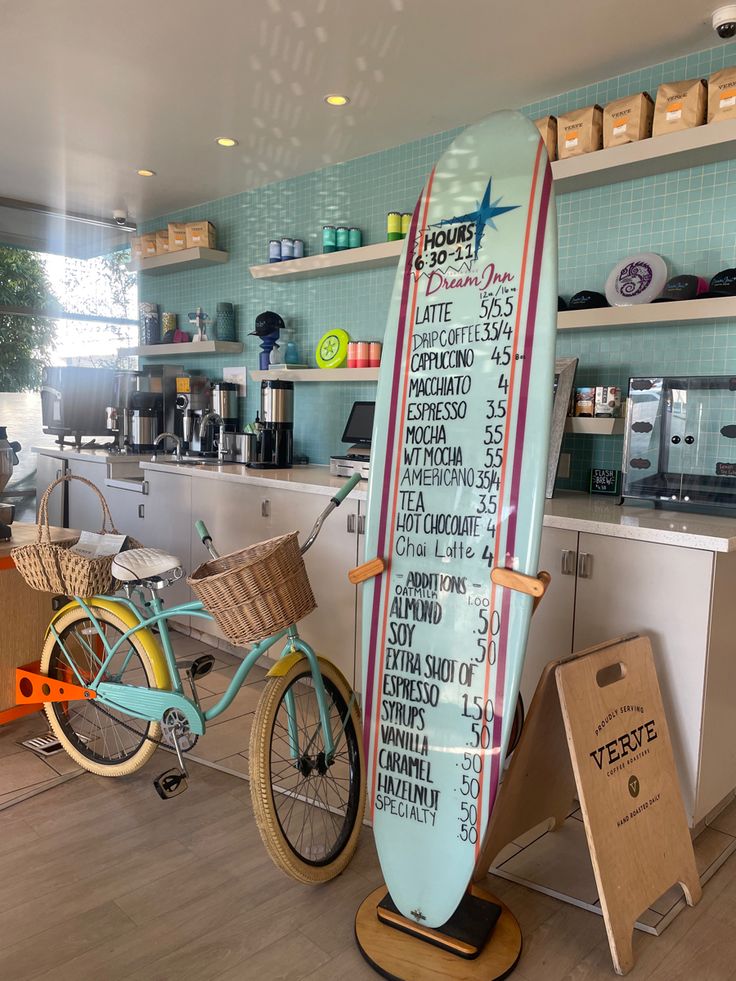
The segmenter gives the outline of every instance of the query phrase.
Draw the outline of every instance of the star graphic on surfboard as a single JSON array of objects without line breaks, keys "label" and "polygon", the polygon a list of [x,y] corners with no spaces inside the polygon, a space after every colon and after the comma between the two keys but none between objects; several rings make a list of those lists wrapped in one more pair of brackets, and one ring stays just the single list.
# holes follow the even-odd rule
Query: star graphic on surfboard
[{"label": "star graphic on surfboard", "polygon": [[475,232],[476,241],[474,258],[477,259],[486,225],[490,225],[492,229],[497,230],[494,220],[498,216],[516,209],[521,206],[499,206],[501,197],[491,202],[492,177],[490,177],[482,199],[478,206],[477,210],[453,218],[440,221],[439,225],[467,222],[474,222],[476,227]]}]

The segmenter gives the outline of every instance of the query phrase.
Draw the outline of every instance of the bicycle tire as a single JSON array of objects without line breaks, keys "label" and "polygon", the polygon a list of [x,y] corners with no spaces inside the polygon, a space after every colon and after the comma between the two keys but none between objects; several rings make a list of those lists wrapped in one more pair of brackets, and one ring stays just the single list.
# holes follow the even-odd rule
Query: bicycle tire
[{"label": "bicycle tire", "polygon": [[[365,805],[365,785],[360,713],[356,699],[352,703],[349,721],[336,747],[335,761],[325,774],[320,774],[317,765],[322,731],[316,711],[317,704],[308,661],[304,658],[291,667],[285,675],[269,679],[257,707],[250,736],[250,789],[257,824],[263,843],[277,867],[299,882],[313,884],[326,882],[340,874],[347,866],[357,847]],[[353,694],[348,682],[330,662],[319,658],[333,732],[339,715],[344,720]],[[307,750],[313,742],[313,751],[301,754],[298,761],[284,755],[283,746],[288,734],[283,722],[287,691],[298,697],[295,714],[304,721],[302,735],[309,735]],[[334,841],[320,854],[312,836],[302,841],[308,812],[314,829],[315,810],[328,835],[334,834]],[[291,821],[295,810],[305,812],[301,836],[291,831]],[[312,770],[305,774],[300,768],[307,755],[311,761]],[[340,789],[347,782],[347,790]]]},{"label": "bicycle tire", "polygon": [[[45,703],[44,708],[52,730],[69,756],[83,768],[95,774],[108,777],[121,777],[137,771],[151,758],[161,737],[161,728],[159,722],[140,720],[126,715],[107,706],[98,708],[92,699]],[[55,631],[66,648],[66,655],[72,657],[85,682],[92,681],[92,664],[88,672],[71,652],[70,639],[75,630],[88,630],[90,638],[94,636],[93,627],[82,627],[84,622],[91,623],[82,607],[76,606],[62,615],[54,624]],[[129,664],[124,670],[125,682],[157,688],[154,667],[146,650],[138,637],[133,633],[128,642],[133,649]],[[54,633],[49,632],[41,654],[40,672],[58,680],[77,681],[62,657],[61,649]],[[111,611],[92,605],[91,609],[101,626],[122,635],[127,629],[126,624]],[[116,657],[112,667],[119,663]],[[124,680],[122,675],[114,680]]]}]

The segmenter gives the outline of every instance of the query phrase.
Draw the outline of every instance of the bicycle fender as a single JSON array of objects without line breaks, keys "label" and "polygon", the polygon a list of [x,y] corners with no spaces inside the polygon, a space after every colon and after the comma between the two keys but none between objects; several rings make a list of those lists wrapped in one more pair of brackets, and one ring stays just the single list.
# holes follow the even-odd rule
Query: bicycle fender
[{"label": "bicycle fender", "polygon": [[295,651],[282,657],[274,663],[267,673],[266,677],[280,677],[285,676],[292,667],[301,660],[306,659],[306,655],[300,651]]},{"label": "bicycle fender", "polygon": [[[137,630],[136,635],[150,659],[153,666],[156,687],[160,689],[170,689],[170,679],[168,667],[162,651],[152,632],[148,628]],[[103,609],[119,618],[125,626],[126,630],[136,627],[140,622],[130,608],[123,604],[111,599],[96,597],[87,604],[93,609],[98,608]],[[76,601],[71,601],[55,614],[46,630],[47,638],[51,627],[56,624],[61,617],[79,605]]]}]

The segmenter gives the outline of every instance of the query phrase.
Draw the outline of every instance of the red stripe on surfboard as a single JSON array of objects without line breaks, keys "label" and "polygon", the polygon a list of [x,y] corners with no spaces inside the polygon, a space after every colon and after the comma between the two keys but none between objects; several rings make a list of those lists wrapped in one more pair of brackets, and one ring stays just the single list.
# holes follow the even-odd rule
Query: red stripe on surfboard
[{"label": "red stripe on surfboard", "polygon": [[[538,213],[535,204],[543,144],[540,139],[537,149],[530,192],[520,276],[519,297],[514,333],[514,342],[510,367],[509,392],[509,410],[504,440],[502,473],[499,489],[498,506],[499,524],[503,519],[503,505],[508,472],[505,464],[512,429],[511,422],[516,417],[512,409],[514,403],[518,346],[526,283],[527,262],[533,225]],[[481,826],[484,814],[484,786],[487,769],[486,756],[482,753],[479,780],[479,802],[477,822],[476,858],[479,854],[482,845]],[[508,617],[508,605],[502,602],[502,631],[498,639],[496,654],[497,675],[501,671],[506,655],[506,639],[504,626]],[[494,697],[494,736],[491,754],[491,780],[497,769],[497,763],[500,757],[500,742],[495,735],[497,714],[499,707]],[[493,614],[496,607],[497,587],[492,583],[490,596],[488,633],[486,639],[488,651],[492,639]],[[507,523],[505,528],[498,527],[494,548],[493,567],[497,566],[502,538],[505,545],[508,538]],[[491,685],[491,664],[487,662],[484,681],[483,706],[487,703]]]},{"label": "red stripe on surfboard", "polygon": [[[406,357],[403,378],[400,371],[405,342],[408,284],[412,281],[413,265],[408,250],[400,318],[400,335],[397,339],[395,353],[391,408],[389,419],[389,434],[391,450],[396,441],[395,464],[393,475],[394,491],[390,514],[390,522],[386,522],[392,475],[388,466],[384,473],[379,539],[383,555],[392,555],[403,438],[403,427],[411,359]],[[367,723],[364,739],[366,758],[370,756],[371,739],[377,745],[380,714],[377,710],[383,676],[391,571],[390,564],[381,587],[374,594],[367,686],[365,718]],[[435,172],[434,167],[428,180],[424,201],[417,204],[409,233],[414,241],[419,213],[422,212],[421,225],[425,228]],[[406,345],[410,347],[413,333],[419,278],[413,275],[414,288],[411,301],[408,334]],[[376,770],[376,759],[373,753],[370,791],[371,815],[374,811]],[[380,620],[381,593],[383,597],[384,612],[380,643],[380,654],[377,634]],[[398,395],[403,381],[398,436],[396,440],[396,422],[399,403]],[[419,256],[423,253],[424,235],[422,230],[418,248]],[[378,655],[378,679],[375,679],[375,663]],[[395,454],[387,451],[386,460],[392,460]],[[386,549],[387,524],[390,544]],[[372,716],[374,712],[376,717],[374,722]],[[374,708],[374,690],[376,695]]]},{"label": "red stripe on surfboard", "polygon": [[[532,282],[528,304],[527,321],[524,344],[524,361],[522,371],[520,409],[517,424],[520,435],[515,446],[515,455],[511,491],[512,500],[517,500],[520,492],[524,445],[524,436],[527,418],[529,382],[532,366],[532,355],[539,295],[539,285],[552,183],[551,166],[547,163],[542,187],[532,272]],[[494,706],[502,709],[503,696],[505,684],[506,650],[508,639],[509,618],[507,609],[503,619],[504,645],[504,658],[499,658],[495,689]],[[489,792],[489,811],[495,801],[501,764],[500,753],[493,756]],[[517,513],[515,508],[509,520],[506,549],[508,555],[514,556],[516,543]],[[494,717],[493,730],[493,745],[500,744],[503,716],[498,712]],[[507,589],[505,598],[510,608],[510,593]]]}]

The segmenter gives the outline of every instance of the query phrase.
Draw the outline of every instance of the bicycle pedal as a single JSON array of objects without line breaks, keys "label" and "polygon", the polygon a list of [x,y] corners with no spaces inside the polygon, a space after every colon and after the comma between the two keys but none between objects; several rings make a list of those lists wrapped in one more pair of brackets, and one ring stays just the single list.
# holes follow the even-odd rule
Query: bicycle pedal
[{"label": "bicycle pedal", "polygon": [[189,670],[192,680],[198,680],[206,676],[213,669],[215,662],[215,657],[211,654],[205,654],[196,658],[189,666]]},{"label": "bicycle pedal", "polygon": [[179,770],[172,768],[153,780],[155,789],[161,798],[165,800],[177,796],[182,793],[187,789],[188,785],[186,774]]}]

